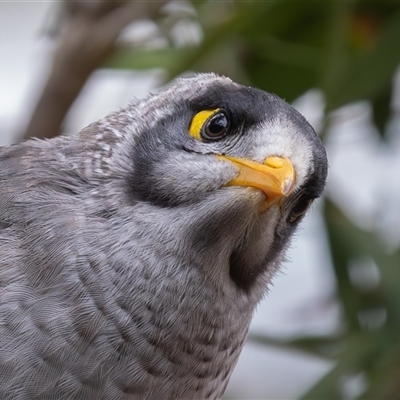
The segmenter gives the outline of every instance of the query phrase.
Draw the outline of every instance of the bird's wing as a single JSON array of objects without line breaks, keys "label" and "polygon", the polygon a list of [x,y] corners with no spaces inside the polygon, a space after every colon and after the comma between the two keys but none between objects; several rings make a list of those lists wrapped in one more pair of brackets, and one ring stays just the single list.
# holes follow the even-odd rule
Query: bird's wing
[{"label": "bird's wing", "polygon": [[[52,387],[62,371],[57,365],[64,363],[66,358],[73,357],[76,353],[64,351],[67,342],[63,338],[71,329],[71,321],[65,295],[61,290],[71,284],[69,281],[78,280],[72,272],[79,261],[80,235],[77,234],[85,224],[84,214],[80,205],[79,194],[86,187],[83,179],[67,162],[63,162],[61,152],[63,139],[49,141],[32,141],[8,147],[0,148],[0,399],[6,394],[14,393],[16,399],[31,397],[23,391],[32,387],[39,392]],[[30,385],[30,372],[36,368],[43,361],[35,381]],[[17,391],[21,391],[21,397],[16,396]]]},{"label": "bird's wing", "polygon": [[[11,273],[15,275],[22,274],[28,275],[41,269],[51,274],[60,263],[60,254],[65,254],[65,250],[59,246],[65,246],[66,232],[79,225],[79,209],[76,196],[82,185],[82,180],[79,175],[62,163],[57,155],[57,148],[52,141],[31,141],[0,149],[0,274]],[[7,279],[3,277],[0,281],[7,285]],[[71,234],[66,245],[73,239]]]},{"label": "bird's wing", "polygon": [[63,163],[59,151],[59,141],[31,141],[17,145],[0,148],[0,220],[2,229],[7,229],[14,224],[14,229],[23,228],[32,223],[43,215],[42,221],[51,219],[48,213],[60,215],[65,207],[75,202],[75,196],[84,183],[83,178],[66,163]]}]

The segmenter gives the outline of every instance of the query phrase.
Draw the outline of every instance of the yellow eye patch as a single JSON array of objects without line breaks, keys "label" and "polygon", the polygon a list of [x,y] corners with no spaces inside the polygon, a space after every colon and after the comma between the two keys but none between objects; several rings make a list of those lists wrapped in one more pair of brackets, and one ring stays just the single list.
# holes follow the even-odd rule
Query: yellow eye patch
[{"label": "yellow eye patch", "polygon": [[190,125],[189,130],[189,134],[193,137],[198,140],[201,140],[201,130],[206,121],[220,110],[218,107],[217,109],[211,110],[204,110],[197,113],[193,118]]}]

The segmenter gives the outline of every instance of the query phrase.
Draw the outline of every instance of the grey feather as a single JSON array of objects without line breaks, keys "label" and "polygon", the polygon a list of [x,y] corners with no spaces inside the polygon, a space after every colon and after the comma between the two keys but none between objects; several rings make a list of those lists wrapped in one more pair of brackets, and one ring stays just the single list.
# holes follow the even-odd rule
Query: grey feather
[{"label": "grey feather", "polygon": [[[254,309],[266,291],[272,276],[282,262],[291,237],[297,225],[289,223],[289,216],[301,193],[307,193],[314,199],[322,193],[326,177],[326,155],[319,140],[304,118],[277,96],[238,85],[227,79],[209,73],[176,82],[175,86],[142,100],[91,125],[75,137],[60,137],[50,140],[34,140],[0,149],[0,398],[16,400],[41,399],[216,399],[221,397],[243,346]],[[296,172],[296,190],[280,205],[274,205],[261,215],[257,206],[264,196],[259,190],[223,186],[238,173],[232,165],[217,160],[214,154],[228,154],[261,162],[271,154],[290,157]],[[232,109],[244,131],[223,141],[201,143],[188,136],[188,123],[198,108],[216,107]]]}]

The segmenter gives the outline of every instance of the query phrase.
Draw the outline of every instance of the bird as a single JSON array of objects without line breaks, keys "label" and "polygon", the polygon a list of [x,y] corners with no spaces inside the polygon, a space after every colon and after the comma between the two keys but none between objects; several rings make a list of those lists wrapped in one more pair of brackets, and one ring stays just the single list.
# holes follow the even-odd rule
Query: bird
[{"label": "bird", "polygon": [[47,139],[33,139],[0,149],[0,398],[13,400],[50,399],[120,400],[125,399],[219,399],[223,395],[244,344],[255,308],[266,293],[273,277],[283,263],[293,234],[313,202],[323,194],[327,176],[327,156],[321,140],[303,116],[278,95],[236,83],[229,78],[212,73],[200,73],[179,79],[174,84],[143,99],[135,99],[125,108],[109,114],[76,134]]}]

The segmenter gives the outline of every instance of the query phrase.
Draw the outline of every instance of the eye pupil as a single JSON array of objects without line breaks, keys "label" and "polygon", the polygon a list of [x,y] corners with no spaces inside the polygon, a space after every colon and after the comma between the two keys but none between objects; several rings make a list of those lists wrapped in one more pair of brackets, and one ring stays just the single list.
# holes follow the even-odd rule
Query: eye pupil
[{"label": "eye pupil", "polygon": [[220,112],[215,115],[209,119],[205,125],[204,130],[204,137],[212,139],[216,138],[220,138],[225,135],[229,127],[229,123],[225,113]]}]

